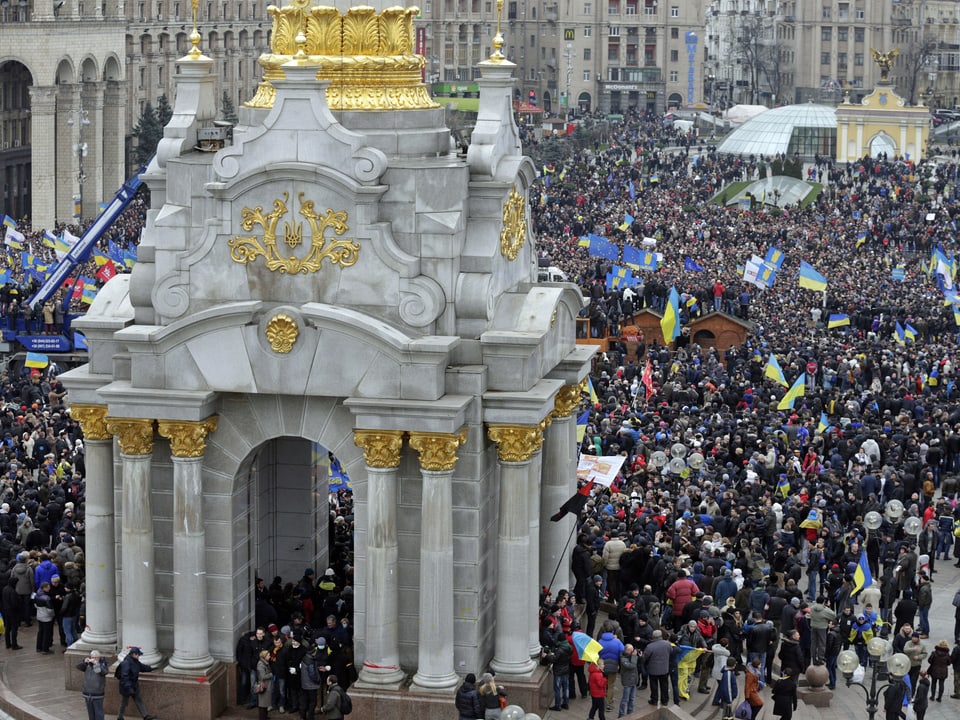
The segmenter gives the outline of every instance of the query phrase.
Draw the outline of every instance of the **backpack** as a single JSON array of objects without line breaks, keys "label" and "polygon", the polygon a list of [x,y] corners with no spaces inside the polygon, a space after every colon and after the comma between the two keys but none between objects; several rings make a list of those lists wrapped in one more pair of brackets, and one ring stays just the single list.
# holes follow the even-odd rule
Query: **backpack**
[{"label": "backpack", "polygon": [[316,662],[307,662],[302,660],[300,666],[301,675],[307,675],[312,682],[316,684],[320,684],[320,679],[319,672],[317,668]]},{"label": "backpack", "polygon": [[340,711],[343,716],[346,716],[352,713],[353,708],[352,704],[352,700],[345,690],[341,690]]}]

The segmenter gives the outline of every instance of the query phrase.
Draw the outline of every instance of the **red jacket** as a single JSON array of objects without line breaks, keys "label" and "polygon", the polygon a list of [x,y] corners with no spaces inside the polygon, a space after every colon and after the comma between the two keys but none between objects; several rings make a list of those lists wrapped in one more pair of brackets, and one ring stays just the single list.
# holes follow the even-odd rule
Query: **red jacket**
[{"label": "red jacket", "polygon": [[682,616],[685,605],[690,602],[699,590],[698,585],[688,578],[681,578],[670,585],[667,591],[667,598],[672,601],[673,614],[675,618]]},{"label": "red jacket", "polygon": [[589,689],[591,698],[602,698],[606,696],[607,688],[607,679],[599,666],[591,663],[589,671]]}]

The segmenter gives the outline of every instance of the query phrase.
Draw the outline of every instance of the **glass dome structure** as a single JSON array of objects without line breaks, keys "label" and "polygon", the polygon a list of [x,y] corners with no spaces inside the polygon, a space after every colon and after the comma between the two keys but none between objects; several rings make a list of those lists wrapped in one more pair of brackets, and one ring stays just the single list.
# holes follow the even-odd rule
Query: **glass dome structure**
[{"label": "glass dome structure", "polygon": [[779,153],[790,155],[797,153],[801,156],[810,157],[816,154],[836,157],[837,120],[834,107],[809,103],[775,108],[748,121],[729,135],[717,148],[720,153],[743,155],[773,156]]}]

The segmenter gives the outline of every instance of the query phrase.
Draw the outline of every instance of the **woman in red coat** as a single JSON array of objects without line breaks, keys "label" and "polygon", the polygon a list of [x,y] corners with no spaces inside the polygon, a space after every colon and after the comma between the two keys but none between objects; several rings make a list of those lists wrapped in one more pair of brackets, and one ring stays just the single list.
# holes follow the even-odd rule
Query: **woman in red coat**
[{"label": "woman in red coat", "polygon": [[593,720],[595,716],[595,713],[599,712],[599,720],[605,720],[605,699],[607,691],[608,681],[601,668],[597,663],[591,663],[589,670],[589,688],[591,699],[591,707],[588,719]]}]

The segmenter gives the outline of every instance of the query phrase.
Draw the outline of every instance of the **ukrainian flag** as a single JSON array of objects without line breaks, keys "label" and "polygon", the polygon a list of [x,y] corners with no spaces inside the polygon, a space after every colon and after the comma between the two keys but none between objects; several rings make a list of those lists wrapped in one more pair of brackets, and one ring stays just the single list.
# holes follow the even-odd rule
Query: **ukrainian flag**
[{"label": "ukrainian flag", "polygon": [[589,420],[590,411],[586,410],[578,417],[576,422],[577,430],[577,439],[578,443],[582,442],[584,437]]},{"label": "ukrainian flag", "polygon": [[873,578],[870,569],[865,549],[862,549],[858,564],[854,571],[854,584],[853,595],[866,587],[870,586],[873,582]]},{"label": "ukrainian flag", "polygon": [[28,352],[25,363],[25,367],[36,368],[45,368],[49,363],[49,359],[47,355],[32,352]]},{"label": "ukrainian flag", "polygon": [[9,216],[4,214],[3,219],[3,224],[6,228],[15,229],[17,228],[17,224],[15,220]]},{"label": "ukrainian flag", "polygon": [[784,498],[785,498],[789,495],[791,486],[789,480],[785,474],[782,474],[779,479],[777,485],[775,494],[779,495]]},{"label": "ukrainian flag", "polygon": [[705,650],[688,646],[680,645],[677,663],[678,673],[678,685],[679,693],[682,699],[689,699],[689,680],[690,676],[695,670],[698,658],[705,652]]},{"label": "ukrainian flag", "polygon": [[801,287],[817,291],[825,291],[827,286],[826,278],[818,272],[809,264],[802,260],[799,275],[799,283]]},{"label": "ukrainian flag", "polygon": [[764,372],[765,377],[768,377],[784,387],[787,387],[789,384],[786,380],[782,370],[773,352],[771,352]]},{"label": "ukrainian flag", "polygon": [[912,327],[909,323],[906,323],[904,330],[904,335],[906,340],[912,341],[916,342],[916,329]]},{"label": "ukrainian flag", "polygon": [[818,426],[818,432],[825,433],[830,430],[831,426],[830,426],[828,418],[825,412],[821,412],[820,420]]},{"label": "ukrainian flag", "polygon": [[866,243],[867,235],[866,231],[862,231],[857,235],[857,240],[855,246],[858,250],[862,245]]},{"label": "ukrainian flag", "polygon": [[598,397],[593,385],[591,378],[587,376],[586,380],[588,391],[589,396],[592,404],[595,405],[598,403]]},{"label": "ukrainian flag", "polygon": [[591,240],[588,236],[584,236],[578,239],[578,247],[583,247],[589,249],[591,244]]},{"label": "ukrainian flag", "polygon": [[783,410],[793,409],[796,399],[804,395],[805,391],[805,373],[801,373],[793,384],[778,404],[777,409],[782,411]]},{"label": "ukrainian flag", "polygon": [[44,230],[42,234],[42,245],[51,249],[55,248],[55,243],[57,239],[50,231]]},{"label": "ukrainian flag", "polygon": [[894,338],[897,343],[903,345],[905,344],[905,332],[898,320],[895,325]]},{"label": "ukrainian flag", "polygon": [[850,319],[848,315],[844,314],[831,314],[828,321],[828,329],[832,329],[837,327],[848,326],[850,325]]},{"label": "ukrainian flag", "polygon": [[660,323],[665,344],[674,341],[680,334],[679,296],[675,286],[671,287],[667,305]]}]

